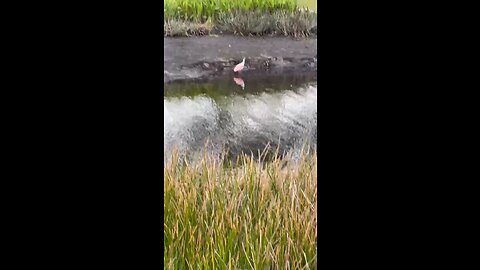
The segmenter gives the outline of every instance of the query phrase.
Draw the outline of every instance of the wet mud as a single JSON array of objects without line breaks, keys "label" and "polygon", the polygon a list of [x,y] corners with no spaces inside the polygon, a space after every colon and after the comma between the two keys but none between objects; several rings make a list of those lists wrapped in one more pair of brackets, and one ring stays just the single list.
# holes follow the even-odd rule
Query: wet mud
[{"label": "wet mud", "polygon": [[297,40],[291,38],[273,37],[261,37],[209,36],[207,37],[169,38],[164,38],[164,83],[199,80],[207,80],[233,74],[233,67],[245,57],[246,61],[243,73],[272,74],[280,75],[292,72],[317,72],[317,39]]}]

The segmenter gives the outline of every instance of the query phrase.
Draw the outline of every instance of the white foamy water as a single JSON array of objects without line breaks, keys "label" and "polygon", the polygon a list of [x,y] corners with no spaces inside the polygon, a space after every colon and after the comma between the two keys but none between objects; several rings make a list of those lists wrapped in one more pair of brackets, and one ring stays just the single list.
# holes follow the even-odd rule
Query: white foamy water
[{"label": "white foamy water", "polygon": [[164,158],[168,156],[175,146],[180,152],[189,153],[201,150],[207,140],[219,149],[224,145],[244,150],[260,148],[267,143],[278,143],[294,147],[308,140],[316,142],[316,136],[313,132],[316,128],[317,102],[317,85],[310,85],[296,91],[284,91],[272,93],[262,93],[258,95],[236,96],[226,97],[218,103],[209,97],[203,96],[198,96],[191,98],[164,98],[164,137],[165,147]]},{"label": "white foamy water", "polygon": [[200,130],[196,131],[205,131],[209,129],[205,124],[215,125],[217,116],[218,110],[214,101],[207,97],[196,97],[192,99],[188,98],[178,98],[164,99],[164,140],[165,154],[169,153],[175,147],[181,150],[185,150],[189,148],[189,145],[196,143],[195,131],[195,126],[198,125]]}]

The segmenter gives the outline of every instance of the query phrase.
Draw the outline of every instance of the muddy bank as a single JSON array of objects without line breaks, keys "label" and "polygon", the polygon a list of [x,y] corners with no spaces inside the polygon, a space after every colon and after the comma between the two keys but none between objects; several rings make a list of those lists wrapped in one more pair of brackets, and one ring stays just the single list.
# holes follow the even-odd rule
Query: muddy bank
[{"label": "muddy bank", "polygon": [[224,36],[212,37],[207,37],[171,38],[164,38],[164,83],[176,81],[195,80],[200,80],[233,73],[232,68],[246,56],[245,73],[254,71],[257,75],[264,72],[273,73],[280,73],[296,71],[317,71],[317,53],[316,49],[317,39],[295,40],[291,38],[275,37],[265,37],[261,38],[251,37]]}]

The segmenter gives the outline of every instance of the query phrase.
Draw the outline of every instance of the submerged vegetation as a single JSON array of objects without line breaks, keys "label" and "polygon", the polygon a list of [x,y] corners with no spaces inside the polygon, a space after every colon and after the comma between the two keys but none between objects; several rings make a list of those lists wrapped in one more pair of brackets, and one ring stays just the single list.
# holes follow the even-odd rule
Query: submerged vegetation
[{"label": "submerged vegetation", "polygon": [[216,34],[263,35],[279,35],[299,37],[300,36],[307,37],[312,35],[316,35],[316,24],[317,22],[316,13],[308,9],[308,5],[303,2],[309,3],[313,1],[302,1],[303,5],[298,5],[297,0],[164,0],[164,36],[182,36]]},{"label": "submerged vegetation", "polygon": [[235,163],[205,155],[199,163],[189,163],[174,154],[171,160],[164,166],[164,269],[317,269],[316,247],[317,231],[316,209],[317,197],[317,161],[316,154],[303,152],[297,160],[289,162],[276,158],[267,162],[245,155],[241,157]]}]

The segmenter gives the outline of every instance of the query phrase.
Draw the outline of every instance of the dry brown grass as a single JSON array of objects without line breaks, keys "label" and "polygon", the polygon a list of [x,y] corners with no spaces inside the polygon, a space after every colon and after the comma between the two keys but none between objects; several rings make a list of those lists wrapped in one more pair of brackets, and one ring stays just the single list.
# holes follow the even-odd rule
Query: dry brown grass
[{"label": "dry brown grass", "polygon": [[166,269],[317,269],[316,249],[317,231],[316,207],[317,203],[317,159],[315,153],[304,153],[297,162],[286,162],[276,158],[271,161],[262,162],[249,156],[243,156],[231,165],[226,160],[205,156],[199,163],[191,164],[175,155],[164,168],[164,224],[165,242],[164,263]]},{"label": "dry brown grass", "polygon": [[270,36],[280,36],[307,37],[316,36],[317,32],[317,22],[316,13],[298,10],[294,12],[277,11],[272,13],[250,12],[241,11],[225,13],[220,13],[217,17],[214,22],[210,21],[203,23],[172,19],[164,21],[164,36],[194,36],[214,34],[230,34],[246,36],[250,35],[261,36],[269,35]]}]

